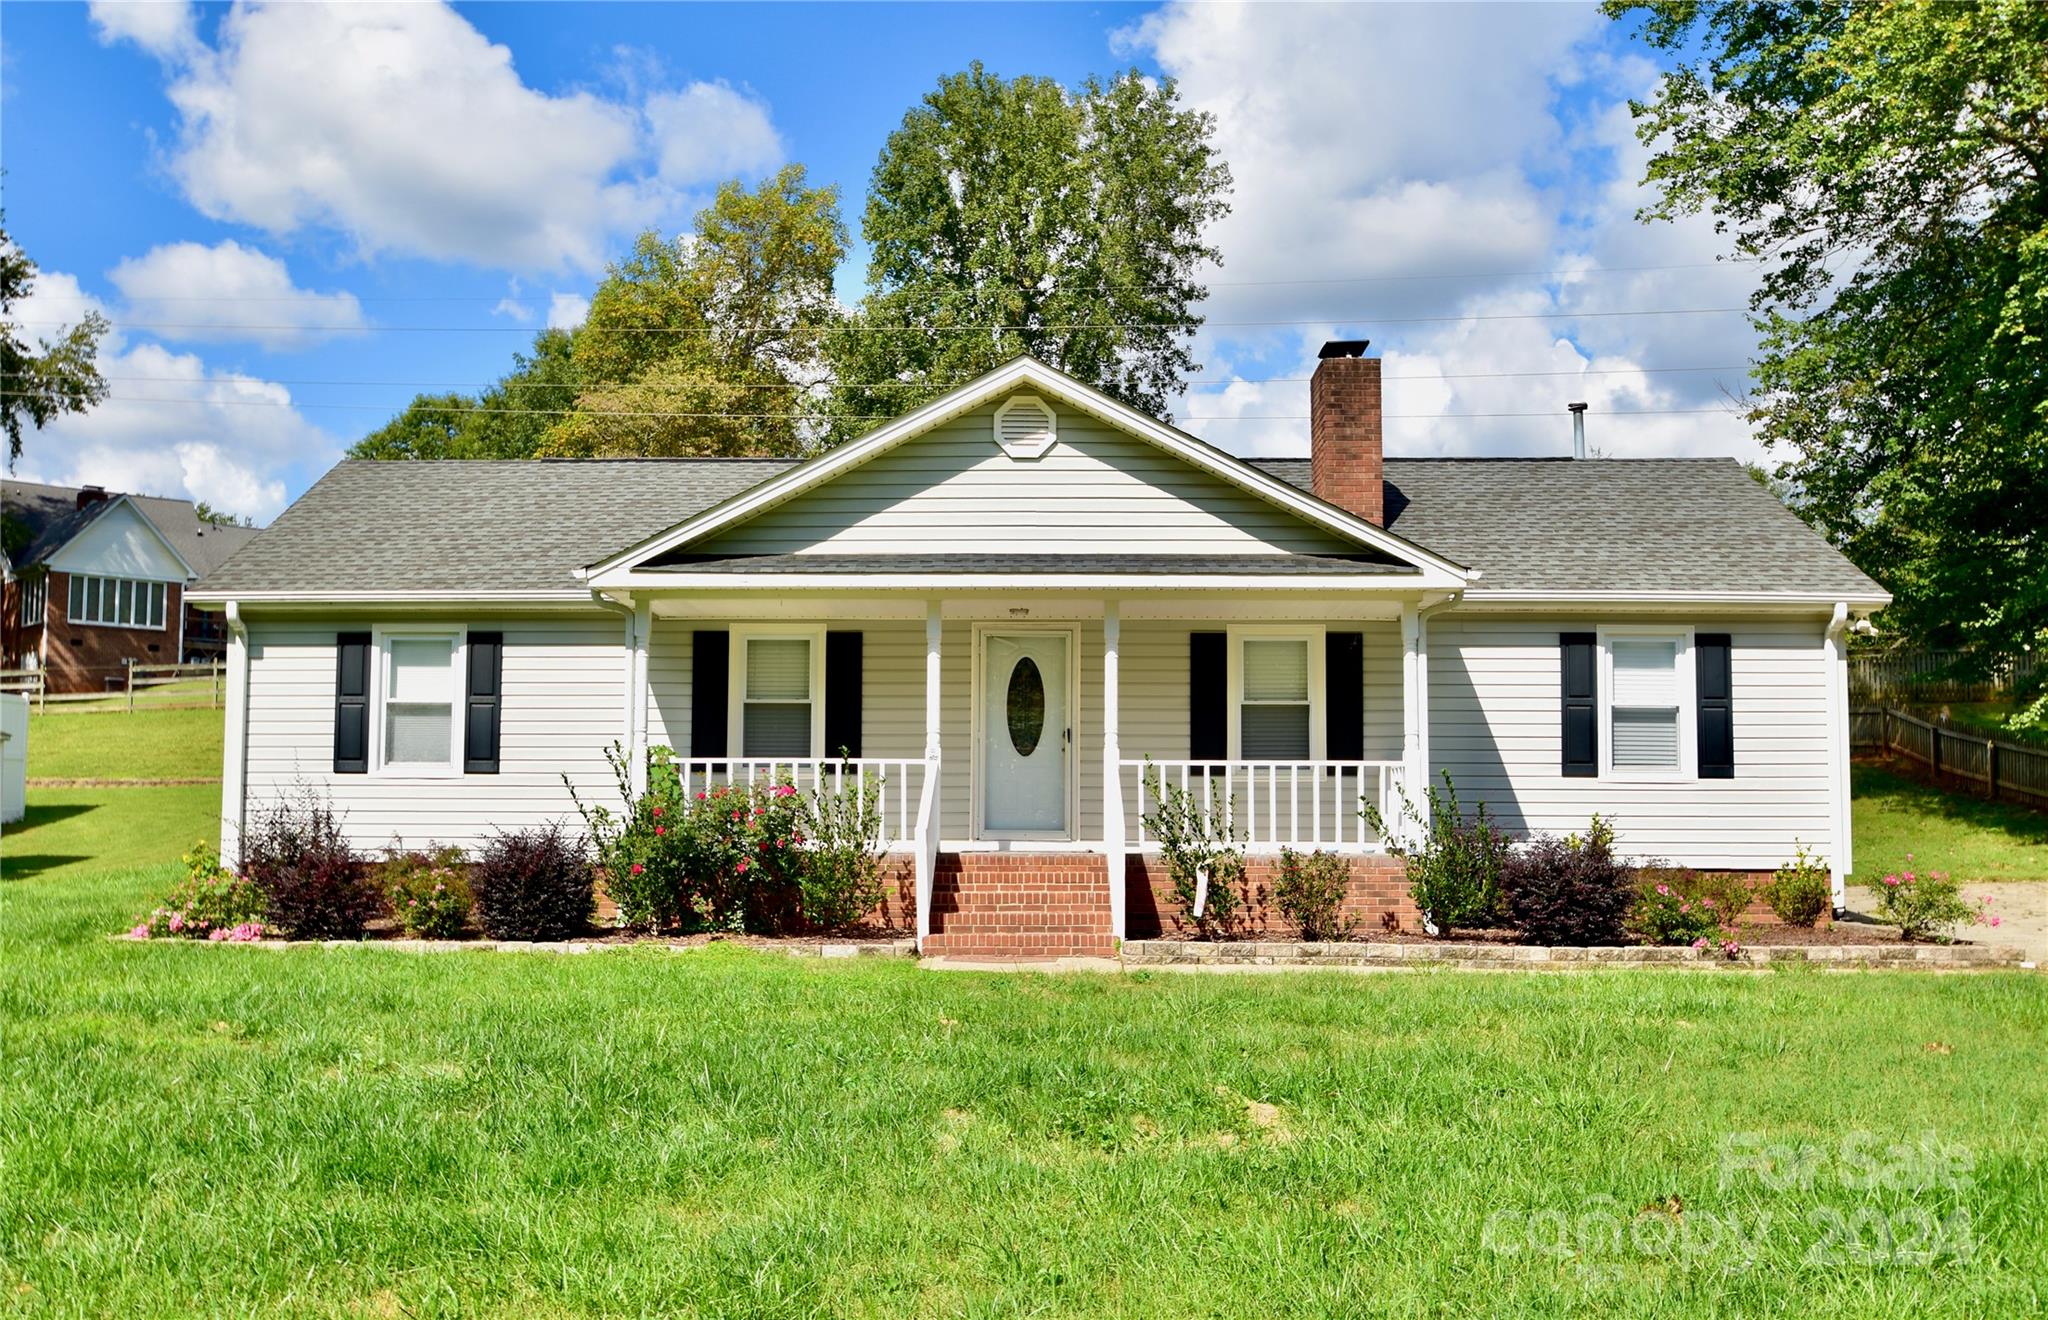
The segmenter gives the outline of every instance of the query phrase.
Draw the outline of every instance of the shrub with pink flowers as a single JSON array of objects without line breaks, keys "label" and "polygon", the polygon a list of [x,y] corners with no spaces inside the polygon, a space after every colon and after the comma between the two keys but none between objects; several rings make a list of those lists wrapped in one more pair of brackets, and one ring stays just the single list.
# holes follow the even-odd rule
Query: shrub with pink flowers
[{"label": "shrub with pink flowers", "polygon": [[714,930],[761,933],[844,926],[873,910],[880,897],[878,782],[870,775],[858,795],[850,777],[845,795],[801,792],[788,780],[685,785],[669,748],[652,749],[645,790],[635,795],[626,759],[616,747],[608,753],[619,785],[621,808],[578,804],[592,839],[608,893],[624,927],[648,930]]},{"label": "shrub with pink flowers", "polygon": [[221,866],[216,849],[199,841],[183,857],[188,877],[172,889],[150,913],[138,919],[130,934],[138,938],[173,938],[247,941],[263,936],[264,898],[254,885]]},{"label": "shrub with pink flowers", "polygon": [[376,877],[403,932],[414,938],[445,939],[461,936],[468,927],[473,900],[461,849],[440,846],[423,851],[392,849],[378,868]]},{"label": "shrub with pink flowers", "polygon": [[1956,928],[1978,919],[1981,910],[1962,898],[1958,883],[1947,873],[1909,870],[1885,875],[1874,887],[1876,894],[1875,915],[1884,922],[1898,926],[1904,939],[1916,941],[1952,942]]},{"label": "shrub with pink flowers", "polygon": [[1689,945],[1702,949],[1726,939],[1723,927],[1726,911],[1713,897],[1690,897],[1667,880],[1655,880],[1638,895],[1629,924],[1637,933],[1655,943],[1665,945]]}]

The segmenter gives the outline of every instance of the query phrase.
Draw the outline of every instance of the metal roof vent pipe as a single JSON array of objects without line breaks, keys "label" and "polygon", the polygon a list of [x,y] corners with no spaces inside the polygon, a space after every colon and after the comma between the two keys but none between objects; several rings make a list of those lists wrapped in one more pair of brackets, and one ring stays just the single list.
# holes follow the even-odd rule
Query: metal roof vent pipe
[{"label": "metal roof vent pipe", "polygon": [[1568,409],[1572,415],[1573,425],[1573,459],[1583,461],[1586,457],[1585,428],[1585,413],[1588,407],[1587,402],[1574,402],[1568,404]]}]

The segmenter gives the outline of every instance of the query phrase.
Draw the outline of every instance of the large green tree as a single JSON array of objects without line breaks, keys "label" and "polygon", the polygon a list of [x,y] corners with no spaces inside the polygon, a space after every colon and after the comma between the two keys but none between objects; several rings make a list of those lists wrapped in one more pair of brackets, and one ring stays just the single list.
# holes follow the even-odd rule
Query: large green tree
[{"label": "large green tree", "polygon": [[483,459],[530,458],[540,451],[547,428],[574,404],[578,391],[571,332],[550,328],[537,334],[530,352],[515,354],[513,370],[476,397],[458,393],[420,394],[399,415],[351,447],[350,457],[373,459]]},{"label": "large green tree", "polygon": [[2048,5],[2017,0],[1973,4],[1823,0],[1758,5],[1747,0],[1608,0],[1609,14],[1639,19],[1646,40],[1677,58],[1651,102],[1633,106],[1662,199],[1643,213],[1654,220],[1707,210],[1763,273],[1755,304],[1761,341],[1753,419],[1803,512],[1896,594],[1886,630],[1929,644],[2008,652],[2048,640],[2048,212]]},{"label": "large green tree", "polygon": [[868,294],[852,322],[831,335],[833,429],[851,434],[1022,353],[1031,353],[1136,406],[1161,414],[1195,365],[1188,350],[1205,290],[1196,272],[1220,256],[1203,235],[1227,209],[1230,172],[1211,146],[1211,116],[1182,107],[1172,80],[1152,81],[1132,72],[1071,91],[1050,78],[998,78],[979,65],[942,79],[889,137],[874,172],[862,232],[871,249]]},{"label": "large green tree", "polygon": [[823,370],[820,341],[839,317],[831,280],[847,243],[835,187],[810,188],[802,165],[790,165],[752,191],[728,182],[696,219],[693,234],[674,242],[652,232],[641,235],[630,258],[614,267],[598,289],[571,353],[579,388],[574,412],[550,426],[541,452],[560,456],[792,454],[802,447],[805,402]]},{"label": "large green tree", "polygon": [[82,411],[106,398],[106,385],[96,364],[97,345],[110,327],[103,315],[89,310],[72,326],[53,336],[34,335],[15,321],[14,304],[32,292],[38,267],[5,231],[4,215],[0,215],[0,424],[7,434],[9,467],[22,454],[24,426],[40,427],[61,414]]}]

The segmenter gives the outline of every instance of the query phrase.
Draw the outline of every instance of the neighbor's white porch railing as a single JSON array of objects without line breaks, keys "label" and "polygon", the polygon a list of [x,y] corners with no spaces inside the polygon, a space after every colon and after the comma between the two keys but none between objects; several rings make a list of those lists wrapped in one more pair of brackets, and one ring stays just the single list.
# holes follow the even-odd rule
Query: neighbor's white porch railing
[{"label": "neighbor's white porch railing", "polygon": [[791,784],[801,792],[851,793],[864,806],[871,790],[881,823],[883,852],[909,849],[914,841],[927,763],[920,758],[678,758],[676,765],[682,789],[690,797],[717,787],[752,784]]},{"label": "neighbor's white porch railing", "polygon": [[1155,760],[1120,760],[1119,778],[1125,786],[1135,782],[1136,811],[1128,814],[1127,842],[1143,850],[1157,847],[1143,820],[1160,802],[1163,786],[1189,791],[1212,825],[1227,826],[1247,852],[1275,851],[1281,847],[1339,852],[1383,852],[1388,842],[1372,830],[1361,809],[1367,802],[1376,806],[1388,828],[1398,834],[1402,828],[1401,786],[1403,770],[1401,762],[1334,760],[1304,762]]}]

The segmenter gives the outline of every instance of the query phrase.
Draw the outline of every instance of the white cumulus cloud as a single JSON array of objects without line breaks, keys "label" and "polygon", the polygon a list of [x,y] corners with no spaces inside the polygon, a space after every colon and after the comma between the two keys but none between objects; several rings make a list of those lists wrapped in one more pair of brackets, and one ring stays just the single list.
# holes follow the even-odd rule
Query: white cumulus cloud
[{"label": "white cumulus cloud", "polygon": [[1569,453],[1568,400],[1589,401],[1589,443],[1612,456],[1687,453],[1754,455],[1758,449],[1728,396],[1741,390],[1754,340],[1741,314],[1653,317],[1594,315],[1615,309],[1741,307],[1754,283],[1745,267],[1710,265],[1724,250],[1708,221],[1647,227],[1635,221],[1646,150],[1635,141],[1624,98],[1649,91],[1654,71],[1603,52],[1604,21],[1591,6],[1473,5],[1248,6],[1172,3],[1116,35],[1120,49],[1152,55],[1178,81],[1186,103],[1215,115],[1218,146],[1234,172],[1233,212],[1211,235],[1223,252],[1195,352],[1206,364],[1177,411],[1191,419],[1191,428],[1240,453],[1305,453],[1308,383],[1319,344],[1333,334],[1368,335],[1384,358],[1387,447],[1394,454]]},{"label": "white cumulus cloud", "polygon": [[563,292],[556,292],[551,295],[547,317],[547,324],[550,329],[574,329],[580,326],[587,317],[590,309],[590,299],[579,294]]},{"label": "white cumulus cloud", "polygon": [[[101,341],[98,364],[108,386],[108,399],[83,413],[63,415],[26,434],[17,473],[26,479],[63,484],[96,483],[112,489],[202,500],[233,513],[267,520],[285,507],[288,489],[300,488],[339,457],[340,442],[299,413],[286,386],[243,373],[212,369],[197,356],[151,343],[130,344],[116,331]],[[29,297],[15,305],[24,323],[73,322],[87,310],[107,311],[66,272],[43,271]]]},{"label": "white cumulus cloud", "polygon": [[357,296],[346,291],[318,293],[295,286],[283,261],[229,239],[211,247],[186,241],[158,246],[140,257],[123,260],[108,276],[127,302],[127,318],[152,327],[157,337],[198,341],[249,340],[273,349],[293,348],[363,329],[365,322]]},{"label": "white cumulus cloud", "polygon": [[89,9],[91,19],[102,41],[130,40],[161,59],[188,56],[198,47],[194,7],[185,0],[92,0]]},{"label": "white cumulus cloud", "polygon": [[726,172],[773,165],[781,149],[764,104],[721,83],[702,83],[628,103],[580,91],[555,94],[526,84],[511,57],[446,4],[238,4],[222,18],[212,44],[171,41],[129,16],[100,20],[107,38],[135,40],[164,59],[179,124],[165,164],[192,204],[209,216],[283,235],[312,227],[340,231],[364,254],[393,253],[516,271],[595,270],[616,233],[657,221],[681,205],[685,190]]}]

